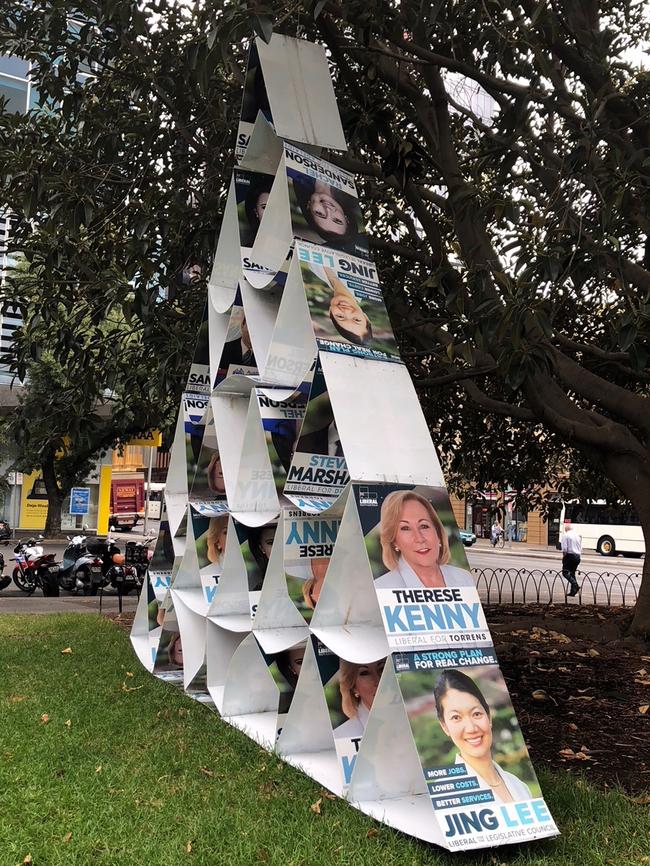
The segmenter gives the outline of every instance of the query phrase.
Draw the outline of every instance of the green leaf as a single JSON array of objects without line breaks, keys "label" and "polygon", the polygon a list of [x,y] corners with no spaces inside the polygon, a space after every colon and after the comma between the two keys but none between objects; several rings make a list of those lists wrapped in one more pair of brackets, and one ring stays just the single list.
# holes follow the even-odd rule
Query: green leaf
[{"label": "green leaf", "polygon": [[266,16],[253,15],[253,28],[256,35],[263,39],[263,40],[267,45],[270,41],[273,33],[273,25],[271,19]]}]

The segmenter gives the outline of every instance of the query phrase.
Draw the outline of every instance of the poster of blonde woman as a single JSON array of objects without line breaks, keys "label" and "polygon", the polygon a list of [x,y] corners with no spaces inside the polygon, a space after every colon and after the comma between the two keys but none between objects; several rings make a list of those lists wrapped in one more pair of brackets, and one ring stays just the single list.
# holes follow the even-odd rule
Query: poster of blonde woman
[{"label": "poster of blonde woman", "polygon": [[313,245],[297,242],[295,254],[300,258],[301,272],[315,334],[320,349],[328,351],[402,363],[382,295],[374,263],[327,250]]},{"label": "poster of blonde woman", "polygon": [[360,485],[354,485],[356,502],[381,613],[391,650],[435,646],[453,634],[455,642],[468,643],[489,639],[489,633],[473,577],[469,570],[446,489],[411,485]]},{"label": "poster of blonde woman", "polygon": [[201,583],[205,600],[208,605],[212,603],[217,587],[222,568],[229,523],[229,514],[225,512],[209,515],[192,512],[192,522]]},{"label": "poster of blonde woman", "polygon": [[376,588],[414,588],[475,587],[475,582],[470,572],[446,489],[412,485],[354,485],[357,506]]},{"label": "poster of blonde woman", "polygon": [[333,731],[336,751],[344,786],[348,785],[377,691],[386,660],[382,659],[364,664],[357,664],[332,654],[328,648],[316,641],[314,646]]},{"label": "poster of blonde woman", "polygon": [[310,515],[297,509],[285,509],[284,518],[284,564],[287,581],[287,588],[292,601],[308,623],[318,602],[340,525],[340,519],[336,517]]}]

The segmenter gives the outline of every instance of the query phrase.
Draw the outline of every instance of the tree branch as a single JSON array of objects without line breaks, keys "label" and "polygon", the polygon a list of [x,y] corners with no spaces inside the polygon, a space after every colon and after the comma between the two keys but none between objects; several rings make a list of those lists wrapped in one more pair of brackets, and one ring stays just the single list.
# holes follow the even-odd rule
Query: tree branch
[{"label": "tree branch", "polygon": [[462,386],[465,391],[472,401],[482,408],[488,411],[502,416],[524,421],[535,421],[536,418],[533,412],[527,408],[518,406],[499,400],[490,397],[480,390],[474,381],[465,381]]}]

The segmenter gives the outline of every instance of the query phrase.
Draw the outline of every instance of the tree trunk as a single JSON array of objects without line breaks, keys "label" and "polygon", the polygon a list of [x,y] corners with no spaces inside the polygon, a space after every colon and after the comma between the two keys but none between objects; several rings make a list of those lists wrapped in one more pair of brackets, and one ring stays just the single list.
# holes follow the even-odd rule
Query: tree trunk
[{"label": "tree trunk", "polygon": [[621,454],[607,457],[603,460],[603,467],[607,475],[633,505],[638,515],[644,537],[646,549],[642,573],[642,579],[630,629],[631,633],[642,638],[650,638],[650,461],[641,461],[635,455]]},{"label": "tree trunk", "polygon": [[[650,559],[647,552],[644,561],[641,585],[630,630],[632,634],[648,639],[650,638]],[[650,536],[644,527],[644,535],[646,539],[646,549]]]},{"label": "tree trunk", "polygon": [[43,461],[42,466],[43,479],[48,497],[48,510],[44,532],[46,537],[55,537],[61,534],[61,520],[62,506],[64,495],[57,481],[55,470],[55,458],[52,453]]}]

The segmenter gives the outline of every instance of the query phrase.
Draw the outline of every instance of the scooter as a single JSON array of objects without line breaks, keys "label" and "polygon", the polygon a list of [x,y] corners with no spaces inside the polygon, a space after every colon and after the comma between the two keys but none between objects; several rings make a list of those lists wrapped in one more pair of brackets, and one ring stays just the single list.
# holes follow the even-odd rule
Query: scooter
[{"label": "scooter", "polygon": [[87,550],[86,543],[86,536],[77,535],[72,538],[68,537],[69,544],[63,554],[63,561],[59,576],[60,586],[67,591],[76,593],[80,591],[85,595],[94,594],[91,590],[103,584],[103,564],[101,559]]},{"label": "scooter", "polygon": [[13,571],[12,576],[15,584],[22,591],[31,595],[39,587],[42,591],[44,596],[49,597],[59,596],[59,564],[55,562],[55,554],[43,554],[43,547],[37,542],[43,539],[41,535],[37,540],[32,538],[17,543],[14,549],[16,566]]},{"label": "scooter", "polygon": [[[86,546],[90,554],[100,559],[102,566],[102,588],[109,584],[121,594],[128,594],[133,588],[137,587],[137,572],[133,566],[125,563],[125,557],[118,546],[109,535],[106,539],[95,538],[87,541]],[[93,575],[93,586],[90,594],[95,594],[100,586]]]}]

